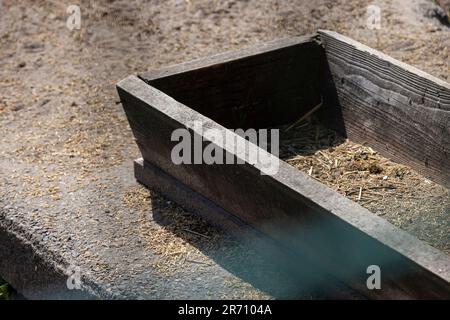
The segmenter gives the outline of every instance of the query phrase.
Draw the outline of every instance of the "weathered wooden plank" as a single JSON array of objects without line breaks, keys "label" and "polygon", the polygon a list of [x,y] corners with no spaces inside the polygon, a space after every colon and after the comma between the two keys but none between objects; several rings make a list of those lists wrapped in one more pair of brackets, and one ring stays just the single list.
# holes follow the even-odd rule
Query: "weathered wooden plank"
[{"label": "weathered wooden plank", "polygon": [[[250,226],[236,216],[233,215],[170,175],[141,158],[134,161],[135,176],[138,181],[148,187],[161,193],[188,211],[201,217],[213,225],[225,229],[250,245],[243,250],[263,250],[258,257],[271,264],[273,270],[279,270],[287,273],[290,279],[301,286],[295,294],[303,292],[307,294],[318,294],[321,298],[360,299],[364,298],[345,284],[323,273],[317,272],[318,268],[304,257],[295,256],[286,248],[282,247],[256,229]],[[317,287],[317,283],[327,284],[323,288]],[[245,255],[248,253],[236,251],[232,253]]]},{"label": "weathered wooden plank", "polygon": [[448,187],[450,186],[450,84],[425,73],[375,50],[334,32],[321,30],[319,34],[325,48],[331,80],[337,93],[337,100],[328,104],[336,112],[330,112],[329,123],[333,128],[341,131],[351,139],[357,142],[365,142],[382,154],[400,163],[406,164],[431,179]]},{"label": "weathered wooden plank", "polygon": [[320,101],[321,83],[321,73],[317,71],[322,69],[325,60],[323,50],[312,37],[295,37],[297,38],[284,39],[236,51],[224,53],[151,72],[144,73],[140,77],[149,84],[197,111],[229,128],[257,128],[286,123],[298,117]]},{"label": "weathered wooden plank", "polygon": [[[200,120],[207,127],[222,131],[228,130],[135,77],[129,77],[118,83],[118,91],[132,129],[144,159],[168,174],[245,223],[316,266],[317,272],[345,283],[365,296],[376,298],[450,298],[450,258],[371,213],[363,208],[281,161],[279,172],[272,176],[262,175],[254,165],[247,162],[241,165],[175,165],[170,159],[171,150],[175,144],[170,138],[172,131],[178,128],[187,128],[193,133],[202,134],[192,123]],[[382,290],[369,290],[366,286],[366,270],[369,265],[378,265],[382,271]],[[233,152],[221,143],[217,145],[228,153]],[[327,287],[325,282],[316,285]]]}]

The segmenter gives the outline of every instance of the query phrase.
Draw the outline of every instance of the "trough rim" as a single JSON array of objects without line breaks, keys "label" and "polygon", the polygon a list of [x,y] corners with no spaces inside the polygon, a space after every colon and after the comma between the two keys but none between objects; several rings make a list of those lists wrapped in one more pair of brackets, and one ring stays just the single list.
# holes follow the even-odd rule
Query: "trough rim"
[{"label": "trough rim", "polygon": [[[278,158],[280,164],[278,173],[269,177],[276,183],[281,183],[287,192],[294,193],[310,200],[314,204],[329,212],[339,219],[410,260],[446,282],[450,284],[450,256],[394,225],[365,208],[295,168]],[[146,72],[136,76],[130,75],[117,83],[118,89],[123,90],[132,95],[139,100],[147,107],[153,108],[163,113],[173,121],[201,135],[194,126],[190,126],[187,120],[197,119],[207,124],[207,128],[217,129],[225,133],[234,135],[237,139],[241,138],[230,130],[151,85],[151,81],[182,73],[211,67],[218,63],[224,63],[238,60],[244,58],[249,54],[255,55],[287,47],[307,41],[314,41],[321,45],[320,34],[323,33],[344,38],[360,49],[385,59],[390,63],[417,73],[421,76],[436,83],[445,88],[450,89],[450,84],[427,73],[349,38],[328,30],[321,30],[309,36],[300,36],[281,39],[259,44],[240,50],[235,50],[174,65],[156,70]],[[260,172],[256,166],[245,159],[240,158],[245,162],[245,168],[254,172]],[[209,140],[203,135],[203,139],[227,151],[227,146],[218,144]],[[259,152],[269,154],[264,150],[257,146]],[[310,188],[303,188],[306,184]]]}]

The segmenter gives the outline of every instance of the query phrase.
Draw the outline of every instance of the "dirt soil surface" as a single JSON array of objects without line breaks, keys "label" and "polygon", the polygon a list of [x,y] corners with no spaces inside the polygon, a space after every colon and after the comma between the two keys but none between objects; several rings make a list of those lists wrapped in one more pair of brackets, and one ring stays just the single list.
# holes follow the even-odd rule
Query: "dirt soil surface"
[{"label": "dirt soil surface", "polygon": [[310,297],[299,293],[300,287],[272,270],[262,270],[257,253],[234,254],[242,246],[240,242],[207,225],[158,195],[138,185],[133,178],[132,161],[140,156],[116,93],[115,84],[128,75],[270,40],[294,35],[311,33],[320,28],[333,29],[448,81],[450,77],[450,29],[438,20],[434,3],[426,0],[376,0],[381,10],[380,30],[367,28],[367,7],[372,1],[325,0],[309,1],[231,1],[168,0],[164,1],[122,0],[78,1],[81,11],[81,29],[70,30],[66,25],[69,14],[65,11],[73,1],[46,1],[2,0],[0,7],[0,223],[13,222],[25,230],[33,245],[43,252],[58,252],[63,263],[80,267],[82,274],[87,275],[112,296],[132,298],[249,298]]}]

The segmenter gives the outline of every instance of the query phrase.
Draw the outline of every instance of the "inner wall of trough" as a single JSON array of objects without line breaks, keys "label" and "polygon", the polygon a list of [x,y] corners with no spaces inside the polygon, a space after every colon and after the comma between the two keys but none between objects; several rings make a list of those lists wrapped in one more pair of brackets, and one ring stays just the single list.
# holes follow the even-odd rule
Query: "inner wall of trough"
[{"label": "inner wall of trough", "polygon": [[266,128],[288,123],[299,117],[320,102],[323,88],[323,71],[326,66],[325,54],[323,49],[315,40],[268,52],[262,53],[233,61],[149,81],[150,85],[162,91],[178,101],[228,128]]},{"label": "inner wall of trough", "polygon": [[[349,102],[338,95],[345,83],[341,80],[346,74],[339,74],[326,58],[324,48],[312,41],[233,61],[152,80],[148,83],[180,102],[228,128],[280,128],[280,158],[378,215],[382,216],[390,222],[445,252],[450,252],[447,224],[450,212],[450,199],[448,189],[430,181],[407,166],[416,167],[394,158],[400,165],[390,160],[392,154],[387,154],[367,135],[363,135],[366,122],[355,123],[355,119],[364,115],[353,116],[358,111],[349,109]],[[309,117],[302,119],[305,114],[322,101],[323,105]],[[299,126],[286,130],[299,120]],[[350,128],[358,127],[360,131],[348,130],[350,123]],[[359,112],[365,112],[363,107]]]}]

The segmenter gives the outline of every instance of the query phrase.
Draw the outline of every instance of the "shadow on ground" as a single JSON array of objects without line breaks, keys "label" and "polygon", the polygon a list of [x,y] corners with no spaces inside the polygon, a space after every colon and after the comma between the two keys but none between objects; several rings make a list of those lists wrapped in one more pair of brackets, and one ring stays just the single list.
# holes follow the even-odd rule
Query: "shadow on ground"
[{"label": "shadow on ground", "polygon": [[339,297],[350,297],[355,298],[355,294],[350,292],[345,288],[332,281],[324,284],[323,276],[316,269],[299,258],[295,259],[281,248],[274,246],[269,239],[254,238],[250,239],[229,234],[212,226],[201,219],[183,210],[175,204],[156,193],[152,191],[151,201],[152,205],[152,217],[155,222],[177,237],[182,239],[200,251],[206,256],[234,275],[258,289],[276,299],[327,299]]}]

